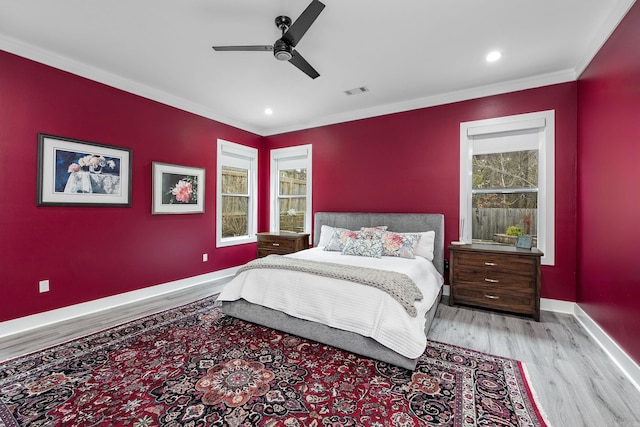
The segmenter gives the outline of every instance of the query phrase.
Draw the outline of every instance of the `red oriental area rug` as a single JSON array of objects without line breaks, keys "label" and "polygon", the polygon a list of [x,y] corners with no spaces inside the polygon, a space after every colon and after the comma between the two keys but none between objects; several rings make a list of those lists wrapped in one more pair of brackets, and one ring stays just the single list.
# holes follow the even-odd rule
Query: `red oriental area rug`
[{"label": "red oriental area rug", "polygon": [[414,372],[222,315],[214,296],[206,299],[144,318],[36,353],[0,363],[0,426],[131,426],[135,427],[260,426],[276,427],[319,426],[343,427],[354,426],[546,426],[535,403],[519,362],[442,343],[431,341]]}]

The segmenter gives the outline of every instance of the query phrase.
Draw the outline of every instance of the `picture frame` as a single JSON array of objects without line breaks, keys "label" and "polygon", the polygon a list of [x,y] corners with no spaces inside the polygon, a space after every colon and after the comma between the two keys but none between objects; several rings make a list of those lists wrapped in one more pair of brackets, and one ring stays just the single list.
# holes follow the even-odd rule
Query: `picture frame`
[{"label": "picture frame", "polygon": [[158,162],[152,162],[152,214],[185,214],[204,213],[205,181],[205,169],[200,168],[176,165]]},{"label": "picture frame", "polygon": [[526,249],[531,249],[532,247],[532,237],[527,235],[522,235],[524,236],[518,236],[516,242],[516,246],[517,248]]},{"label": "picture frame", "polygon": [[132,153],[131,149],[47,134],[38,133],[37,184],[37,206],[100,206],[131,207]]}]

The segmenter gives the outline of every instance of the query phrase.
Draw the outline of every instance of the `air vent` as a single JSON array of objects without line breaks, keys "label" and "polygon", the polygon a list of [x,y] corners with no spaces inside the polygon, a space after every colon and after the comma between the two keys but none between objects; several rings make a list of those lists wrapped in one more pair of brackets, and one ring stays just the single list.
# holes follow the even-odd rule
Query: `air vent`
[{"label": "air vent", "polygon": [[366,92],[370,91],[369,90],[367,87],[363,86],[361,87],[360,87],[344,91],[345,94],[349,96],[354,95],[360,94]]}]

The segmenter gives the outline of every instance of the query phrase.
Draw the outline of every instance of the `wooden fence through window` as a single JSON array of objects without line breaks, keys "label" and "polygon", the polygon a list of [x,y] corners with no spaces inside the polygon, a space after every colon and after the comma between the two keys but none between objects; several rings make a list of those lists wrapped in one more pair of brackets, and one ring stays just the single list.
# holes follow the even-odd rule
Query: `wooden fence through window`
[{"label": "wooden fence through window", "polygon": [[[289,195],[300,195],[305,197],[283,198],[280,204],[280,231],[303,232],[306,206],[306,180],[293,177],[280,177],[281,193]],[[247,234],[248,199],[243,197],[229,196],[222,205],[222,223],[223,237],[229,237]],[[232,194],[245,194],[248,187],[246,171],[233,168],[225,168],[222,179],[223,185],[223,193]]]},{"label": "wooden fence through window", "polygon": [[[494,240],[494,234],[505,234],[508,227],[513,226],[520,226],[526,234],[534,236],[537,235],[537,228],[536,223],[537,213],[537,209],[525,208],[472,208],[472,220],[473,240],[477,239],[489,241]],[[527,227],[525,218],[532,218],[532,223],[530,227]]]}]

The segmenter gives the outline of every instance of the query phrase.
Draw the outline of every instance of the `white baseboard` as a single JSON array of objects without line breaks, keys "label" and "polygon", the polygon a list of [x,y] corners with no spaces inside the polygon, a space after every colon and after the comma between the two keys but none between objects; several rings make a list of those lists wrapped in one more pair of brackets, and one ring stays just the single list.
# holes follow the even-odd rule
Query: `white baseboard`
[{"label": "white baseboard", "polygon": [[544,311],[551,311],[553,312],[570,314],[574,315],[576,303],[567,301],[550,299],[544,298],[540,298],[540,309]]},{"label": "white baseboard", "polygon": [[541,298],[541,310],[570,314],[574,316],[578,321],[610,358],[621,370],[623,374],[627,377],[638,391],[640,391],[640,366],[577,304],[578,303],[565,301]]},{"label": "white baseboard", "polygon": [[639,392],[640,390],[640,366],[612,339],[585,311],[576,303],[574,315],[582,325],[610,357],[613,361],[629,379]]},{"label": "white baseboard", "polygon": [[31,315],[7,321],[0,322],[0,338],[2,338],[59,322],[83,316],[146,299],[159,296],[209,282],[212,287],[218,286],[220,291],[224,283],[222,280],[234,275],[238,267],[234,267],[170,282],[111,296],[70,306]]}]

